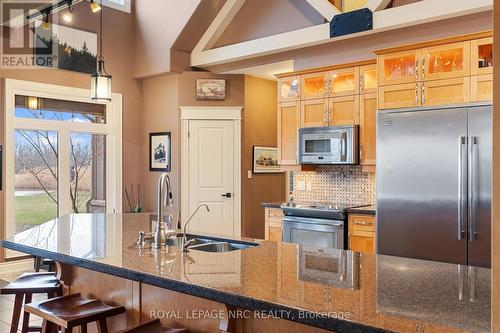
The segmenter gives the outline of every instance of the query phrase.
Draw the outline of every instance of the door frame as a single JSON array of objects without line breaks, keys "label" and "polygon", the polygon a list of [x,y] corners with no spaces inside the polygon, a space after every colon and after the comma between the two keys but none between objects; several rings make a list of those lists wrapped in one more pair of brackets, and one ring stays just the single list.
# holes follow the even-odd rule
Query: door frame
[{"label": "door frame", "polygon": [[[22,95],[73,101],[106,105],[107,123],[98,125],[84,123],[72,124],[71,131],[98,134],[110,134],[107,143],[107,152],[112,153],[111,158],[107,158],[107,170],[114,170],[115,177],[107,177],[107,188],[109,189],[107,207],[107,213],[122,213],[122,98],[122,94],[113,93],[111,102],[102,102],[92,101],[90,97],[90,89],[85,89],[26,81],[11,79],[4,79],[4,130],[5,156],[13,152],[14,148],[14,137],[10,134],[17,128],[29,128],[35,127],[42,130],[52,130],[57,131],[66,130],[67,123],[56,121],[46,120],[16,119],[14,115],[15,101],[15,95]],[[14,193],[14,158],[5,158],[5,207],[13,207]],[[5,209],[4,216],[4,228],[6,236],[9,237],[13,235],[12,224],[14,217],[14,209]],[[69,205],[68,199],[63,199],[59,206],[65,207]],[[66,188],[69,182],[62,177],[61,181]],[[66,150],[61,148],[61,156],[65,156]],[[58,161],[59,166],[62,161]]]},{"label": "door frame", "polygon": [[189,181],[188,177],[189,171],[189,122],[193,120],[229,120],[233,121],[234,127],[234,134],[236,143],[234,146],[234,197],[239,200],[234,200],[234,219],[233,230],[234,236],[241,237],[241,143],[241,134],[242,106],[235,107],[189,106],[180,106],[181,120],[181,217],[187,219],[189,215]]}]

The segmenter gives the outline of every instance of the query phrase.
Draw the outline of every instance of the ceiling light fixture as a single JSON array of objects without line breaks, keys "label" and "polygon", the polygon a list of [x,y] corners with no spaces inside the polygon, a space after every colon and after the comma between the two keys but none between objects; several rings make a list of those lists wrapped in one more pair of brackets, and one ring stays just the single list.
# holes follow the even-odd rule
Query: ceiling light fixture
[{"label": "ceiling light fixture", "polygon": [[51,25],[49,21],[49,12],[48,12],[44,14],[44,20],[42,24],[42,26],[41,24],[43,30],[50,30],[51,26]]},{"label": "ceiling light fixture", "polygon": [[65,22],[67,23],[71,23],[73,20],[73,15],[74,17],[72,5],[72,0],[67,0],[67,6],[68,6],[67,10],[63,15],[62,17]]},{"label": "ceiling light fixture", "polygon": [[95,1],[94,0],[90,0],[90,7],[93,13],[96,13],[100,11],[101,10],[101,6]]},{"label": "ceiling light fixture", "polygon": [[[107,73],[105,69],[105,64],[103,54],[103,12],[101,9],[100,13],[99,28],[100,32],[99,37],[99,56],[97,61],[97,65],[96,72],[91,77],[91,96],[92,100],[111,101],[111,88],[112,76]],[[100,0],[101,4],[102,6],[102,0]]]}]

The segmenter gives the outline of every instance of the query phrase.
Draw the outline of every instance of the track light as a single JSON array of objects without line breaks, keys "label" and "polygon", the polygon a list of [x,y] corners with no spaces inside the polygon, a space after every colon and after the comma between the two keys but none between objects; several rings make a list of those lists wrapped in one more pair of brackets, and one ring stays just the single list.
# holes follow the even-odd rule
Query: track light
[{"label": "track light", "polygon": [[101,10],[101,6],[95,1],[94,0],[90,0],[90,7],[93,13],[97,13],[98,12]]},{"label": "track light", "polygon": [[49,13],[45,13],[44,21],[43,21],[42,25],[42,29],[46,30],[50,30],[51,26],[50,27],[49,17]]},{"label": "track light", "polygon": [[73,9],[71,5],[72,5],[72,0],[68,0],[67,3],[68,7],[67,11],[63,14],[63,20],[67,23],[71,23],[73,19],[74,14],[73,13]]}]

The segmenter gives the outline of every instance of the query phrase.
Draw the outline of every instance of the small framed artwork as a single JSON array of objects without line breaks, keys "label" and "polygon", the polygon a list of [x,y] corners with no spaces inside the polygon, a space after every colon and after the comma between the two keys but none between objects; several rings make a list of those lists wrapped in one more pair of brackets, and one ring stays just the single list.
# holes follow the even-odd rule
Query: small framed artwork
[{"label": "small framed artwork", "polygon": [[224,100],[226,97],[226,80],[222,79],[196,79],[196,100]]},{"label": "small framed artwork", "polygon": [[149,138],[150,149],[149,150],[150,160],[149,164],[150,168],[150,171],[156,171],[171,172],[171,132],[161,132],[157,133],[150,133]]},{"label": "small framed artwork", "polygon": [[253,173],[281,173],[280,167],[278,163],[278,151],[276,147],[271,147],[253,146]]}]

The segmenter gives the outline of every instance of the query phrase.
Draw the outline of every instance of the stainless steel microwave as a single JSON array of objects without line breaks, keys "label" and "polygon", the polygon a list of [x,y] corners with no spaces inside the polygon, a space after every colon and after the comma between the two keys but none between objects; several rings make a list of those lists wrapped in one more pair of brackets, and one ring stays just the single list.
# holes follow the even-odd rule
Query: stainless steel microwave
[{"label": "stainless steel microwave", "polygon": [[300,128],[298,131],[298,156],[299,164],[359,164],[359,125],[353,125],[351,126],[340,126],[320,127]]}]

